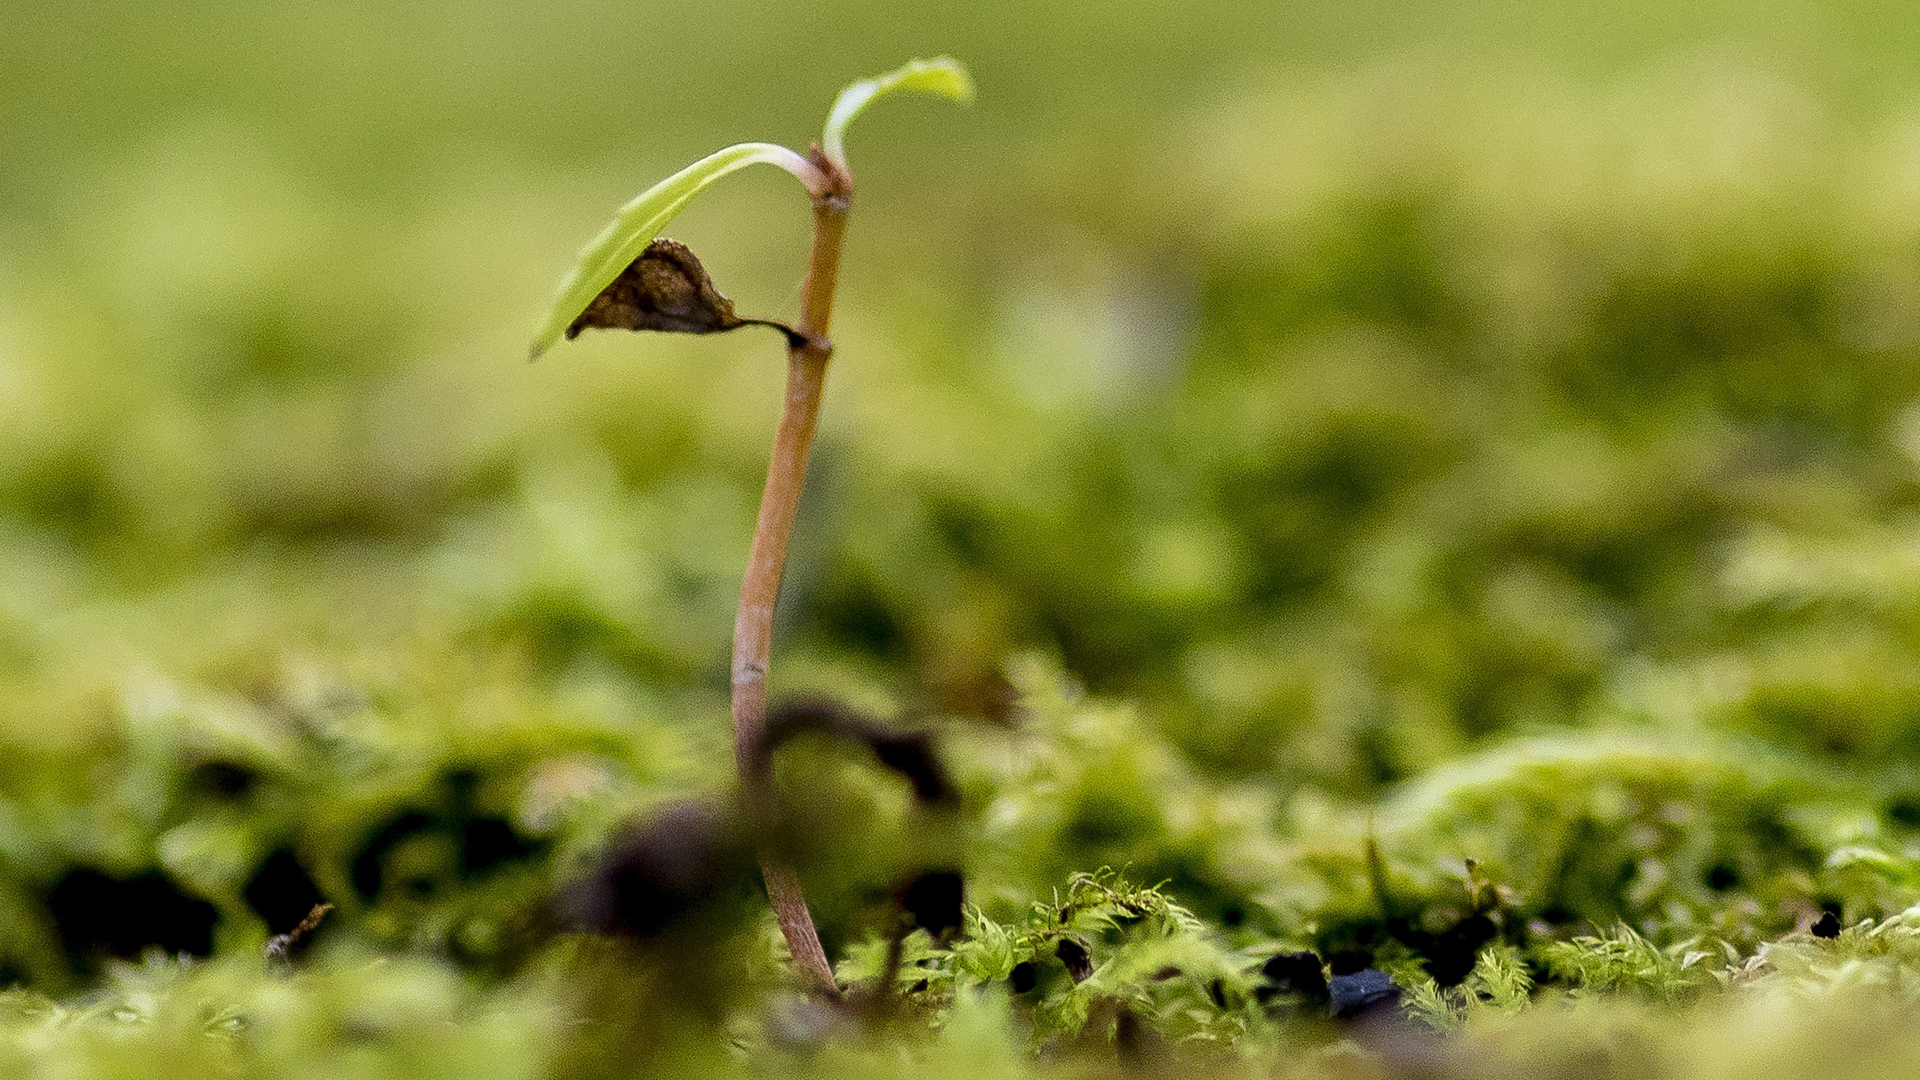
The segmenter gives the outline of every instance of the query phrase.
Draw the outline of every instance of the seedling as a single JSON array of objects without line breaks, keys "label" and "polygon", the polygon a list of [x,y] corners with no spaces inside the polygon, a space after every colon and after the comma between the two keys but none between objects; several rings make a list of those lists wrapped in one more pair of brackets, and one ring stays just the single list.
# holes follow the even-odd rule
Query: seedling
[{"label": "seedling", "polygon": [[[718,151],[660,182],[634,199],[584,248],[533,341],[531,355],[536,358],[561,339],[593,327],[697,333],[723,332],[752,324],[780,329],[789,347],[785,397],[741,592],[732,659],[732,712],[737,763],[748,802],[765,810],[772,763],[766,748],[766,686],[773,615],[816,424],[827,364],[833,351],[828,332],[853,184],[844,149],[845,129],[871,102],[892,92],[914,90],[968,102],[974,92],[969,74],[956,60],[917,60],[883,76],[854,83],[840,93],[829,114],[822,137],[806,155],[773,143],[743,143]],[[815,232],[797,322],[743,318],[717,289],[690,249],[659,234],[708,184],[757,162],[780,166],[800,180],[811,197]],[[763,851],[759,859],[769,896],[798,972],[815,991],[836,996],[839,992],[793,868],[777,854]]]}]

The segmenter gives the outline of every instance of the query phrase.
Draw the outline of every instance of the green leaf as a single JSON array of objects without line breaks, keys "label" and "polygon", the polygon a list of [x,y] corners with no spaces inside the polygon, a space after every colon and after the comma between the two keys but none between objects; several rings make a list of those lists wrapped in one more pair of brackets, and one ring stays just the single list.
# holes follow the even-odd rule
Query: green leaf
[{"label": "green leaf", "polygon": [[534,339],[529,355],[535,360],[558,340],[576,317],[645,250],[648,244],[680,213],[698,192],[723,176],[758,162],[782,166],[813,189],[819,170],[794,151],[776,144],[746,143],[730,146],[698,161],[654,185],[620,209],[614,220],[583,248],[574,267],[560,283],[552,305]]},{"label": "green leaf", "polygon": [[871,102],[884,95],[897,91],[916,91],[943,96],[962,103],[972,102],[974,95],[974,84],[966,68],[956,60],[945,56],[932,59],[916,59],[887,74],[853,83],[841,92],[830,112],[823,135],[822,146],[825,157],[844,172],[847,168],[844,147],[844,135],[847,127]]}]

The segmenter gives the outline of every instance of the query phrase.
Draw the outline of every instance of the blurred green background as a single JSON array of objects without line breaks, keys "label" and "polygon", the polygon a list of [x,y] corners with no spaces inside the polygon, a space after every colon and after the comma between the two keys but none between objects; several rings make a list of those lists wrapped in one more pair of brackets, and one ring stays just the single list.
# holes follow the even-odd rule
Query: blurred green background
[{"label": "blurred green background", "polygon": [[[1688,848],[1685,893],[1709,899],[1749,872],[1805,872],[1842,838],[1904,851],[1920,812],[1920,374],[1920,16],[1906,3],[1245,3],[867,4],[119,3],[9,4],[0,43],[0,938],[11,974],[58,982],[46,899],[81,866],[127,881],[157,869],[221,908],[223,933],[258,934],[243,893],[285,851],[332,897],[376,912],[407,813],[509,825],[506,862],[555,837],[564,851],[639,805],[727,778],[725,682],[732,609],[779,397],[781,352],[769,334],[695,339],[592,333],[529,366],[524,345],[572,253],[633,193],[703,153],[748,138],[805,144],[840,85],[918,55],[958,55],[981,86],[977,106],[892,101],[860,124],[849,151],[860,186],[834,329],[838,351],[776,641],[774,695],[825,690],[886,716],[942,718],[989,741],[1052,676],[1008,677],[1038,666],[1139,710],[1043,782],[979,765],[976,808],[1026,806],[981,887],[1021,895],[1105,859],[1176,879],[1205,911],[1325,909],[1284,877],[1289,843],[1439,767],[1558,731],[1623,731],[1827,772],[1793,792],[1857,782],[1845,828],[1781,849],[1713,836]],[[791,181],[769,170],[719,187],[674,224],[745,313],[785,316],[797,301],[808,219]],[[486,933],[447,915],[397,909],[366,924],[397,942]],[[423,846],[416,883],[459,877],[479,911],[493,888],[470,860]],[[1250,830],[1225,840],[1179,817],[1211,798]],[[1537,906],[1582,903],[1546,854]],[[1727,836],[1752,824],[1739,778]]]}]

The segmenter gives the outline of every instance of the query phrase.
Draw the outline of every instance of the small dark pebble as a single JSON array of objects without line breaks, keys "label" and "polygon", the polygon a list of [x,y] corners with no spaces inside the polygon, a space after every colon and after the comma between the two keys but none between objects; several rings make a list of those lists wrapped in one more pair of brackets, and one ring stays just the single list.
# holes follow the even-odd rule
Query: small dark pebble
[{"label": "small dark pebble", "polygon": [[1010,987],[1015,994],[1025,994],[1034,989],[1037,984],[1037,970],[1032,963],[1023,961],[1015,965],[1009,974],[1008,980]]},{"label": "small dark pebble", "polygon": [[1064,937],[1058,942],[1055,953],[1065,966],[1073,982],[1077,984],[1091,976],[1093,969],[1090,954],[1085,945],[1071,937]]},{"label": "small dark pebble", "polygon": [[1337,1019],[1352,1020],[1388,1012],[1397,1012],[1402,991],[1385,972],[1369,968],[1349,975],[1336,975],[1329,983],[1330,1002],[1329,1013]]},{"label": "small dark pebble", "polygon": [[1834,912],[1828,910],[1810,926],[1809,931],[1815,937],[1830,939],[1837,938],[1841,928],[1840,921]]}]

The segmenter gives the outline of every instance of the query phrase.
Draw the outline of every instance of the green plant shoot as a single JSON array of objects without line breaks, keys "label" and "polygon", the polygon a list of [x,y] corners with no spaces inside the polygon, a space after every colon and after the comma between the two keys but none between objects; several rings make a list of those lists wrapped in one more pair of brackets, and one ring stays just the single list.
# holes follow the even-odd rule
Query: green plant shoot
[{"label": "green plant shoot", "polygon": [[[830,190],[830,179],[819,165],[794,150],[778,144],[755,142],[733,145],[709,155],[651,186],[620,209],[612,221],[588,242],[556,290],[555,297],[532,342],[530,358],[536,359],[563,337],[569,324],[592,302],[703,189],[724,176],[756,163],[779,165],[799,179],[816,198]],[[847,127],[871,102],[896,91],[919,91],[969,103],[975,90],[965,67],[949,57],[911,61],[891,73],[854,83],[841,92],[829,114],[821,144],[825,159],[842,172],[847,169],[843,140]]]}]

